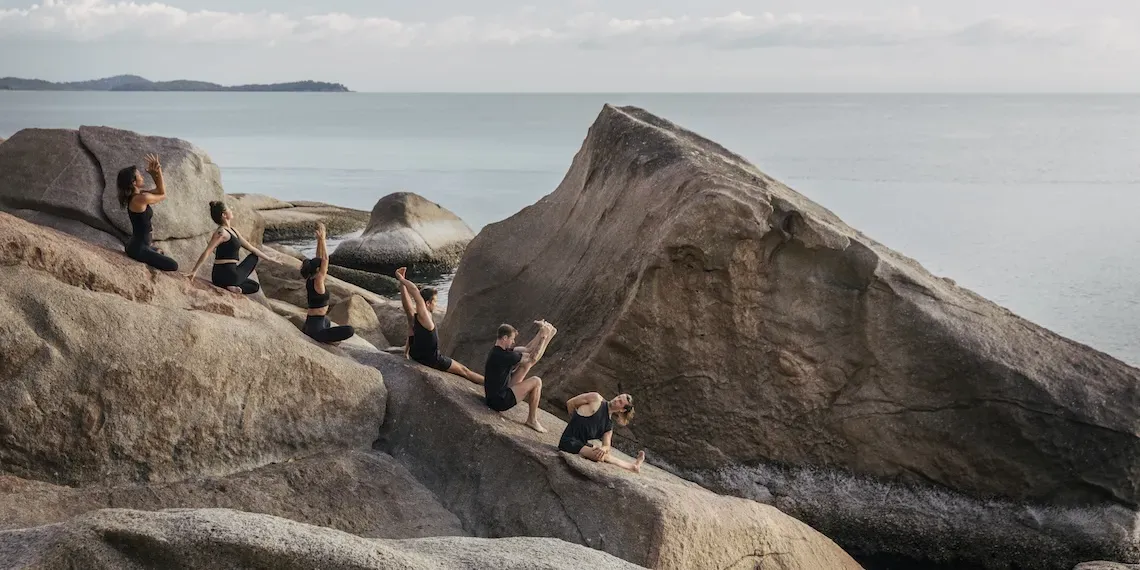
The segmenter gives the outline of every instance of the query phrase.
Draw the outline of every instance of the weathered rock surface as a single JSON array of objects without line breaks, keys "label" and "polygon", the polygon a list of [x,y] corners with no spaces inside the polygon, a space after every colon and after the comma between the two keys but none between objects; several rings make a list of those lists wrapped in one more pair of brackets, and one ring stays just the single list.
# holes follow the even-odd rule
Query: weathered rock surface
[{"label": "weathered rock surface", "polygon": [[774,508],[748,500],[721,496],[648,465],[639,476],[557,451],[557,442],[565,423],[545,413],[541,419],[551,432],[541,435],[520,425],[526,413],[520,406],[504,416],[489,410],[482,401],[482,390],[457,377],[424,368],[394,355],[354,354],[364,362],[379,367],[385,378],[391,404],[379,445],[394,456],[477,536],[550,536],[600,549],[631,562],[656,569],[707,568],[855,569],[860,566],[829,539]]},{"label": "weathered rock surface", "polygon": [[493,540],[462,537],[448,537],[399,540],[365,539],[339,531],[308,525],[274,517],[221,509],[177,510],[154,512],[108,509],[79,517],[67,523],[0,533],[0,566],[13,569],[66,570],[77,568],[97,570],[180,568],[188,570],[266,569],[271,570],[309,570],[315,568],[331,570],[432,570],[446,568],[492,568],[508,570],[634,569],[634,565],[597,551],[553,539],[523,538]]},{"label": "weathered rock surface", "polygon": [[450,270],[456,267],[466,245],[475,236],[468,225],[453,213],[439,205],[413,193],[401,192],[382,197],[373,208],[369,222],[361,237],[342,242],[330,256],[331,262],[345,267],[383,274],[389,274],[401,266],[407,266],[410,272],[424,273]]},{"label": "weathered rock surface", "polygon": [[399,293],[399,283],[395,278],[387,275],[343,267],[330,264],[328,274],[337,278],[380,295],[391,295]]},{"label": "weathered rock surface", "polygon": [[0,472],[57,484],[78,485],[124,482],[170,482],[192,476],[220,476],[319,451],[368,447],[375,438],[385,411],[385,390],[379,373],[322,350],[269,310],[252,301],[205,284],[154,272],[124,256],[0,213],[0,405]]},{"label": "weathered rock surface", "polygon": [[[0,153],[0,209],[36,223],[71,234],[94,244],[118,250],[131,235],[126,209],[117,202],[116,176],[119,170],[132,164],[143,168],[143,157],[148,153],[158,154],[162,160],[168,198],[154,207],[154,244],[184,265],[191,265],[208,242],[209,233],[216,227],[209,216],[208,201],[223,199],[219,170],[206,153],[189,143],[178,139],[144,136],[133,132],[103,127],[81,127],[77,130],[61,129],[25,129],[15,134]],[[258,245],[262,240],[263,222],[255,211],[235,208],[235,225],[249,241]]]},{"label": "weathered rock surface", "polygon": [[231,198],[254,210],[275,210],[279,209],[292,208],[293,204],[265,195],[257,194],[236,193],[229,195]]},{"label": "weathered rock surface", "polygon": [[125,508],[150,511],[174,508],[226,508],[277,516],[304,523],[328,527],[369,538],[410,538],[466,535],[456,517],[444,509],[429,491],[413,479],[408,471],[388,455],[369,451],[354,451],[345,453],[323,454],[266,466],[255,470],[220,478],[196,477],[180,482],[111,486],[65,487],[0,475],[0,529],[19,529],[66,521],[81,514],[106,508]]},{"label": "weathered rock surface", "polygon": [[1126,564],[1111,562],[1098,561],[1079,564],[1072,570],[1140,570],[1140,564]]},{"label": "weathered rock surface", "polygon": [[[500,322],[527,323],[542,316],[562,330],[536,372],[544,378],[547,405],[558,410],[566,398],[585,391],[630,392],[640,399],[636,423],[622,434],[655,451],[683,471],[721,471],[767,463],[860,474],[899,485],[951,490],[965,497],[1002,497],[1051,509],[1134,510],[1140,499],[1140,371],[1099,352],[1058,336],[924,270],[919,264],[881,245],[720,146],[642,110],[607,106],[597,119],[563,182],[553,193],[505,221],[487,226],[469,246],[449,294],[449,319],[442,331],[443,351],[464,362],[482,363],[489,332]],[[974,520],[945,520],[940,512],[925,512],[904,523],[922,554],[969,532]],[[831,530],[820,523],[849,506],[839,483],[831,489],[812,489],[812,502],[828,505],[831,512],[795,513],[852,549],[875,540],[862,526]],[[849,520],[872,521],[885,513],[871,510],[849,513]],[[1085,534],[1122,538],[1115,528],[1082,528]],[[1109,550],[1132,548],[1130,535]]]},{"label": "weathered rock surface", "polygon": [[325,223],[328,235],[333,236],[349,234],[362,230],[368,223],[368,212],[319,203],[307,202],[295,202],[291,208],[282,208],[259,211],[265,222],[265,241],[312,240],[318,223]]},{"label": "weathered rock surface", "polygon": [[385,348],[392,345],[380,329],[380,323],[372,306],[362,297],[356,294],[352,296],[331,306],[327,317],[338,324],[353,326],[357,334],[377,348]]}]

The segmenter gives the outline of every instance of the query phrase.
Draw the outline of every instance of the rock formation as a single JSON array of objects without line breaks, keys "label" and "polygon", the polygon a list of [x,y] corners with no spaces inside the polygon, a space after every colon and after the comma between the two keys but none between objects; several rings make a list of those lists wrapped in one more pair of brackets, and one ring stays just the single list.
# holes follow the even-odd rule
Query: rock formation
[{"label": "rock formation", "polygon": [[322,350],[269,310],[249,300],[199,282],[154,273],[122,255],[85,244],[78,240],[0,213],[0,314],[4,315],[0,339],[0,471],[35,480],[70,485],[115,482],[165,482],[197,475],[223,475],[321,450],[369,447],[384,417],[385,391],[379,373]]},{"label": "rock formation", "polygon": [[381,330],[381,326],[375,311],[366,299],[358,295],[353,295],[348,298],[338,302],[329,309],[328,317],[337,324],[354,326],[357,334],[374,346],[380,348],[386,348],[392,344],[385,336]]},{"label": "rock formation", "polygon": [[[596,120],[563,182],[554,192],[509,219],[486,227],[467,249],[450,293],[448,325],[441,328],[444,353],[478,366],[497,324],[547,318],[562,330],[536,372],[544,378],[547,407],[561,411],[564,400],[583,391],[631,392],[639,403],[637,421],[620,435],[653,451],[681,471],[730,479],[734,470],[774,465],[819,473],[816,486],[770,490],[778,502],[784,492],[792,512],[857,552],[889,551],[918,558],[956,553],[975,562],[992,554],[1000,567],[1015,550],[1007,544],[958,541],[974,532],[975,519],[947,519],[930,504],[893,521],[876,503],[853,505],[845,482],[945,491],[954,499],[1026,502],[1043,513],[1032,528],[1054,539],[1070,558],[1018,561],[1043,568],[1135,551],[1130,532],[1140,498],[1140,372],[1104,354],[1051,333],[946,280],[853,229],[830,212],[768,176],[719,145],[642,110],[607,106]],[[725,484],[740,493],[772,481],[742,478]],[[879,540],[886,526],[904,533],[906,541]]]},{"label": "rock formation", "polygon": [[447,271],[455,268],[465,247],[474,235],[469,227],[453,213],[439,205],[412,193],[402,192],[388,195],[380,199],[372,210],[368,225],[361,237],[342,242],[331,255],[330,260],[337,265],[387,275],[402,266],[407,266],[410,272],[423,273]]},{"label": "rock formation", "polygon": [[1140,570],[1140,564],[1126,564],[1101,561],[1078,564],[1073,570]]},{"label": "rock formation", "polygon": [[526,413],[520,406],[504,416],[489,410],[482,401],[482,390],[457,377],[431,370],[394,355],[355,354],[362,362],[379,367],[389,389],[389,413],[379,446],[395,457],[477,536],[549,536],[601,549],[630,562],[661,570],[708,568],[780,568],[786,570],[853,569],[861,567],[829,539],[774,508],[744,499],[720,496],[646,464],[639,476],[557,451],[557,443],[565,423],[544,413],[541,420],[551,432],[541,435],[520,425]]},{"label": "rock formation", "polygon": [[0,533],[0,567],[45,570],[102,570],[180,568],[190,570],[264,569],[269,570],[308,570],[314,568],[345,570],[433,570],[443,568],[493,568],[507,570],[564,569],[633,570],[635,566],[601,552],[555,540],[537,538],[485,539],[446,537],[405,540],[369,540],[342,532],[272,517],[222,509],[182,510],[151,512],[111,509],[90,513],[63,524]]},{"label": "rock formation", "polygon": [[[182,264],[191,265],[208,242],[208,235],[216,227],[209,217],[208,202],[224,198],[218,169],[206,153],[189,143],[178,139],[144,136],[133,132],[103,127],[81,127],[77,130],[57,129],[24,129],[15,134],[0,151],[0,209],[35,223],[66,232],[94,244],[120,250],[129,236],[130,226],[126,210],[117,203],[116,175],[120,169],[132,165],[141,167],[146,153],[157,153],[162,160],[168,198],[154,207],[154,243]],[[253,244],[261,243],[262,221],[254,211],[235,207],[235,225]]]},{"label": "rock formation", "polygon": [[258,212],[265,221],[264,239],[268,242],[303,240],[313,240],[317,223],[324,223],[329,236],[340,236],[360,231],[366,227],[369,217],[368,212],[316,202],[301,201],[290,203],[259,194],[236,194],[232,197],[244,206]]}]

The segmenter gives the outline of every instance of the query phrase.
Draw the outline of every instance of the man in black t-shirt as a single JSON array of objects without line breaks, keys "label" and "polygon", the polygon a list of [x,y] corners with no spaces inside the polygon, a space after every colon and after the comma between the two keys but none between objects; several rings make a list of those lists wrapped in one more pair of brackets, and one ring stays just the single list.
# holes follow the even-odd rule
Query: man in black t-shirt
[{"label": "man in black t-shirt", "polygon": [[526,377],[531,367],[540,360],[547,346],[557,329],[545,321],[535,321],[539,326],[539,332],[527,346],[514,346],[518,333],[513,326],[506,324],[499,326],[496,343],[491,349],[486,360],[484,375],[485,401],[491,409],[501,412],[511,409],[520,401],[526,401],[529,405],[529,413],[525,424],[543,434],[547,431],[538,421],[538,406],[541,395],[542,379],[536,376]]}]

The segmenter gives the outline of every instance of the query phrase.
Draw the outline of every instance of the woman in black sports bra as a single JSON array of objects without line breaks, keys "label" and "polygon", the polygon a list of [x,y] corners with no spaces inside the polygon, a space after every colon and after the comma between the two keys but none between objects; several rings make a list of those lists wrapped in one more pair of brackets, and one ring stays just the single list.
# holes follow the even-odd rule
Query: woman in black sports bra
[{"label": "woman in black sports bra", "polygon": [[326,232],[324,224],[319,223],[316,230],[317,244],[317,257],[302,261],[301,274],[306,280],[307,304],[307,317],[302,330],[308,336],[321,343],[334,344],[351,338],[355,334],[354,327],[346,325],[334,327],[327,317],[328,307],[331,296],[325,285],[329,262],[326,241]]},{"label": "woman in black sports bra", "polygon": [[178,267],[177,261],[167,256],[152,245],[152,225],[153,211],[151,206],[166,199],[165,187],[159,158],[153,154],[148,154],[145,158],[147,165],[146,171],[151,175],[155,183],[155,188],[151,190],[144,190],[145,180],[137,166],[128,166],[117,173],[117,197],[121,206],[127,209],[128,215],[132,228],[132,236],[125,248],[126,255],[161,271],[177,271]]},{"label": "woman in black sports bra", "polygon": [[[614,421],[623,426],[628,425],[634,416],[633,399],[629,394],[622,394],[607,402],[599,393],[593,392],[579,395],[567,401],[567,409],[570,419],[561,437],[558,447],[561,451],[580,455],[593,461],[613,464],[638,474],[645,459],[644,451],[639,452],[637,458],[633,463],[611,456],[611,443]],[[602,446],[594,447],[590,440],[601,440]]]},{"label": "woman in black sports bra", "polygon": [[395,275],[401,286],[401,296],[404,301],[405,311],[410,322],[409,345],[406,351],[407,357],[426,366],[462,377],[473,383],[481,385],[485,382],[484,376],[474,372],[462,364],[440,353],[438,332],[432,316],[434,310],[437,293],[435,289],[427,287],[421,289],[406,278],[406,268],[402,267],[396,270]]},{"label": "woman in black sports bra", "polygon": [[[248,243],[237,230],[230,226],[234,217],[232,212],[223,202],[213,201],[209,203],[212,220],[219,226],[206,248],[200,256],[190,272],[185,274],[188,278],[193,279],[211,251],[216,250],[211,280],[214,285],[236,293],[249,294],[256,293],[261,288],[257,282],[249,278],[261,258],[276,259]],[[242,247],[252,253],[239,263],[239,254]]]}]

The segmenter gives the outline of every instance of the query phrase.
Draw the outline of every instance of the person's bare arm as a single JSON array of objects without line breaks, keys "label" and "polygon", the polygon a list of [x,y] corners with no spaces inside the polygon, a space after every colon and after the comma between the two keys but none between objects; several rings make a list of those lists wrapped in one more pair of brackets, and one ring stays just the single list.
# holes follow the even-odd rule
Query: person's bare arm
[{"label": "person's bare arm", "polygon": [[205,249],[197,260],[193,267],[189,272],[183,274],[188,278],[193,279],[201,266],[205,261],[211,251],[221,243],[223,238],[221,231],[214,233],[206,248]]},{"label": "person's bare arm", "polygon": [[599,393],[593,392],[591,393],[587,393],[576,396],[568,400],[566,404],[568,414],[572,415],[576,409],[591,402],[595,396],[599,398],[601,397]]},{"label": "person's bare arm", "polygon": [[609,430],[603,434],[602,439],[602,448],[605,452],[609,452],[612,448],[612,438],[613,430]]},{"label": "person's bare arm", "polygon": [[415,312],[422,325],[429,330],[434,330],[435,326],[431,313],[427,308],[426,304],[418,288],[415,284],[403,277],[397,274],[397,278],[403,287],[407,290],[414,300],[415,306]]},{"label": "person's bare arm", "polygon": [[146,157],[147,165],[146,170],[151,176],[155,183],[155,188],[148,192],[141,192],[132,199],[141,201],[145,205],[157,204],[166,198],[166,192],[163,174],[161,164],[158,156],[153,154],[148,154]]},{"label": "person's bare arm", "polygon": [[[405,315],[411,317],[415,312],[415,308],[413,298],[401,280],[400,285],[400,294],[401,302]],[[403,279],[406,274],[406,268],[400,268],[396,270],[397,275],[397,279]]]},{"label": "person's bare arm", "polygon": [[314,287],[319,294],[325,294],[325,278],[327,274],[329,263],[326,240],[326,229],[324,223],[318,223],[316,231],[317,243],[317,257],[322,261],[314,280]]},{"label": "person's bare arm", "polygon": [[251,244],[242,236],[238,230],[233,230],[242,247],[261,258],[273,261],[277,261],[275,255],[266,253]]}]

